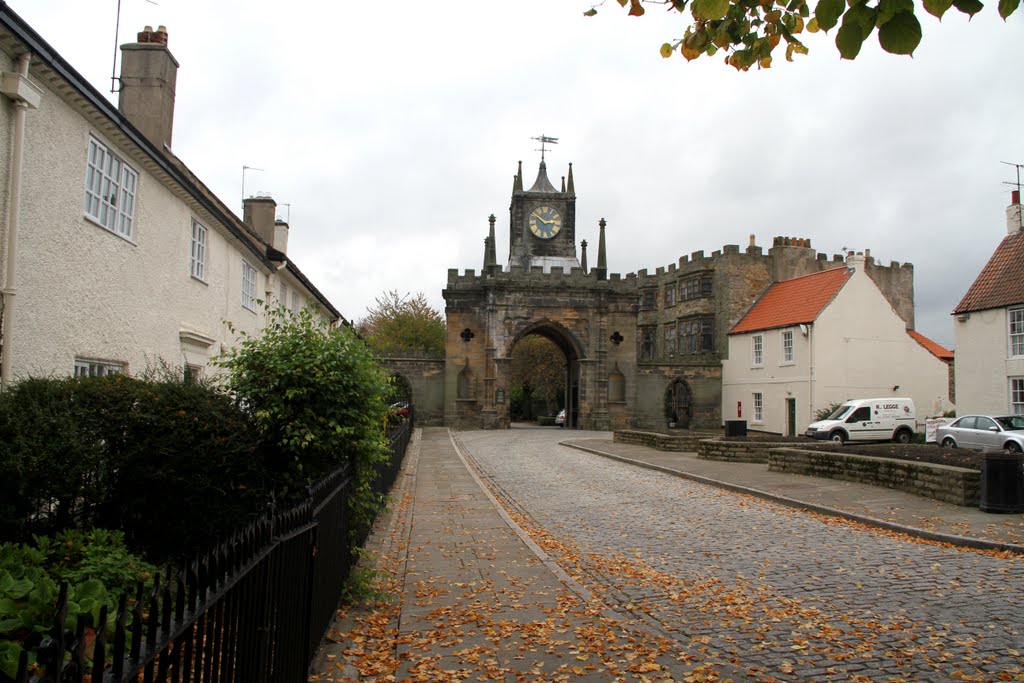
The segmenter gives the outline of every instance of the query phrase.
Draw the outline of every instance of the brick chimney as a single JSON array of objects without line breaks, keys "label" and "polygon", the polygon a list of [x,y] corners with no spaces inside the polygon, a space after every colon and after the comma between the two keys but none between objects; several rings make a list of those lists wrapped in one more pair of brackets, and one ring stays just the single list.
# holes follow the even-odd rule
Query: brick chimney
[{"label": "brick chimney", "polygon": [[179,65],[169,50],[166,28],[161,25],[155,32],[149,25],[137,37],[138,42],[121,45],[122,59],[119,99],[119,110],[155,145],[160,148],[171,147],[177,69]]},{"label": "brick chimney", "polygon": [[1024,230],[1024,216],[1022,216],[1022,209],[1020,201],[1020,190],[1013,190],[1011,193],[1011,202],[1006,210],[1008,234],[1014,234]]}]

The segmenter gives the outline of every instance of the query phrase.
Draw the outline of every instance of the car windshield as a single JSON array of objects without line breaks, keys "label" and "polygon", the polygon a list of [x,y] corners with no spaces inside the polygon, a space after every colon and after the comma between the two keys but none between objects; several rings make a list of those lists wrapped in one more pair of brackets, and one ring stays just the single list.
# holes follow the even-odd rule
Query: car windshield
[{"label": "car windshield", "polygon": [[1001,427],[1005,430],[1024,430],[1024,416],[1004,416],[995,418]]},{"label": "car windshield", "polygon": [[830,420],[841,420],[854,409],[854,406],[845,404],[840,406],[831,414],[825,419]]}]

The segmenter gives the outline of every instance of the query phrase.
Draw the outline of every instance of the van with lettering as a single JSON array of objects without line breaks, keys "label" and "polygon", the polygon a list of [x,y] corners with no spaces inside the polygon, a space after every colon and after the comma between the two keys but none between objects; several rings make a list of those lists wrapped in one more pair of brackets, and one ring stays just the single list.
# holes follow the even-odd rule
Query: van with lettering
[{"label": "van with lettering", "polygon": [[916,415],[913,400],[906,398],[873,398],[851,400],[844,402],[826,419],[809,424],[804,436],[822,440],[829,440],[836,443],[879,441],[894,441],[900,443],[909,443],[914,436],[916,425]]}]

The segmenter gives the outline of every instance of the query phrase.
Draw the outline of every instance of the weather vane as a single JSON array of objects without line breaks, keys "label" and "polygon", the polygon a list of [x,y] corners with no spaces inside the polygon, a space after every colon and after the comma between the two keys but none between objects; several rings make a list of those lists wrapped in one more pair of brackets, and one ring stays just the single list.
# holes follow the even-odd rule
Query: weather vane
[{"label": "weather vane", "polygon": [[542,145],[540,149],[534,151],[541,151],[541,160],[543,163],[545,159],[546,145],[550,144],[551,145],[557,144],[558,138],[554,137],[546,136],[542,134],[542,135],[530,138],[539,141]]}]

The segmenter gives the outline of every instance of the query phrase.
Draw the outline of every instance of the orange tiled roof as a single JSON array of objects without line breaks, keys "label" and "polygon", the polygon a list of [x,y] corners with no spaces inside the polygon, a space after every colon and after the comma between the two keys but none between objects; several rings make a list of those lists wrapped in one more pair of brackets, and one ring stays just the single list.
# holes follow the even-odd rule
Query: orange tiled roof
[{"label": "orange tiled roof", "polygon": [[952,361],[954,358],[954,352],[946,348],[923,335],[913,330],[906,330],[911,337],[932,354],[944,361]]},{"label": "orange tiled roof", "polygon": [[1024,236],[1024,232],[1018,231],[1005,237],[953,312],[955,314],[1002,307],[1024,303]]},{"label": "orange tiled roof", "polygon": [[729,333],[733,334],[813,322],[824,308],[830,303],[852,274],[846,267],[839,267],[772,284]]}]

